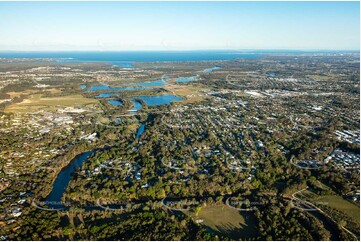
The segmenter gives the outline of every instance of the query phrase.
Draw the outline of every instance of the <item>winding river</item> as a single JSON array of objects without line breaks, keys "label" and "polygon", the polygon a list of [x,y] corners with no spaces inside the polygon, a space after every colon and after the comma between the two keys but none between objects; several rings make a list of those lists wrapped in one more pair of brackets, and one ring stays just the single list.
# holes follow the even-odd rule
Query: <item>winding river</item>
[{"label": "winding river", "polygon": [[[43,203],[46,204],[48,208],[56,210],[62,210],[70,208],[62,203],[61,199],[68,186],[72,175],[90,156],[96,152],[96,148],[94,150],[82,153],[70,161],[68,165],[61,170],[57,176],[53,184],[52,190]],[[149,106],[156,106],[160,105],[169,104],[174,101],[179,101],[184,99],[173,95],[159,95],[157,96],[142,96],[134,97],[133,101],[133,107],[129,112],[135,112],[139,111],[142,107],[142,103],[135,99],[140,99],[144,101]],[[87,90],[87,92],[103,90],[101,91],[112,91],[133,90],[133,87],[121,88],[111,88],[107,86],[93,86]],[[164,80],[158,80],[160,81],[142,83],[142,86],[149,86],[165,84]],[[136,136],[136,140],[140,137],[145,130],[145,124],[141,124],[137,131]],[[97,98],[111,97],[114,93],[102,93],[97,96]],[[122,102],[115,100],[108,100],[109,103],[116,106],[122,105]]]},{"label": "winding river", "polygon": [[69,182],[71,178],[71,174],[75,172],[77,168],[81,167],[84,161],[86,161],[88,157],[95,153],[95,149],[94,151],[85,152],[77,156],[72,160],[70,161],[69,165],[68,165],[62,169],[54,181],[51,193],[46,197],[45,202],[48,207],[55,209],[62,209],[67,208],[62,204],[61,199],[68,186]]}]

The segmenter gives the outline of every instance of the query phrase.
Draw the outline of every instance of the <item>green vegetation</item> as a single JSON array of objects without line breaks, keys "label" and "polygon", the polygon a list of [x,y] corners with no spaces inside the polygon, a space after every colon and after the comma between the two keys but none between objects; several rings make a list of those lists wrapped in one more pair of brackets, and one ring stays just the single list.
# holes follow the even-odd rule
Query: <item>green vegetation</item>
[{"label": "green vegetation", "polygon": [[[128,69],[97,63],[42,66],[43,62],[0,66],[0,99],[2,97],[0,119],[0,223],[1,234],[15,240],[237,240],[356,240],[360,226],[359,205],[359,91],[359,68],[353,55],[335,56],[269,56],[258,59],[205,62],[155,63],[138,63],[139,69]],[[69,205],[68,210],[55,212],[45,211],[32,205],[32,201],[43,201],[50,193],[55,179],[74,157],[87,151],[93,151],[92,155],[73,172],[61,195],[61,201]],[[185,100],[168,105],[152,106],[141,100],[142,108],[137,111],[130,111],[137,95],[159,95],[164,93],[182,96]],[[108,90],[87,91],[93,85],[116,87],[159,79],[167,75],[168,85],[144,90],[124,91]],[[175,78],[197,75],[197,82],[176,83]],[[223,67],[210,73],[201,71],[215,65]],[[122,105],[110,105],[109,100],[121,101]],[[109,97],[96,97],[102,93],[116,94]],[[23,75],[16,70],[25,70],[31,75]],[[88,85],[83,90],[79,85]],[[165,201],[171,205],[164,206]]]}]

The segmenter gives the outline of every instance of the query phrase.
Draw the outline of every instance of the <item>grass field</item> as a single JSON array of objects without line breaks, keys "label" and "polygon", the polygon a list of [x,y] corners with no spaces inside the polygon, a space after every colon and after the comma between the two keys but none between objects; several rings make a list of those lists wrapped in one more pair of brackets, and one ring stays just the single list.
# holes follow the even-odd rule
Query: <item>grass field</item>
[{"label": "grass field", "polygon": [[24,100],[20,103],[11,104],[5,108],[5,112],[34,112],[40,110],[55,110],[61,107],[78,106],[93,104],[97,104],[99,100],[86,98],[80,95],[74,95],[55,97],[47,98],[43,98],[38,93],[37,95],[33,95],[29,98]]},{"label": "grass field", "polygon": [[201,89],[196,87],[191,86],[171,85],[164,87],[163,88],[171,92],[175,95],[179,96],[186,97],[186,100],[182,101],[184,103],[190,103],[203,100],[205,95],[198,91]]},{"label": "grass field", "polygon": [[[317,203],[323,204],[340,211],[351,217],[353,219],[359,224],[360,222],[360,208],[352,203],[344,199],[340,196],[335,194],[331,195],[328,195],[320,196],[308,190],[306,190],[296,196],[302,199],[306,199],[311,201],[315,203],[317,207]],[[324,186],[326,185],[321,184]]]},{"label": "grass field", "polygon": [[314,75],[309,75],[307,76],[316,80],[322,80],[320,81],[328,80],[333,77],[328,76]]},{"label": "grass field", "polygon": [[20,97],[22,95],[28,95],[28,96],[32,95],[36,95],[36,93],[44,93],[57,94],[61,93],[61,90],[57,88],[47,88],[47,89],[29,90],[24,91],[20,92],[14,92],[16,91],[6,93],[10,95],[10,98]]},{"label": "grass field", "polygon": [[360,208],[348,201],[337,195],[327,195],[325,196],[320,196],[314,199],[312,200],[316,202],[328,203],[326,204],[332,208],[333,208],[343,212],[355,220],[355,222],[361,223],[360,222]]},{"label": "grass field", "polygon": [[[257,230],[255,226],[256,224],[256,219],[252,213],[253,212],[240,212],[225,205],[219,205],[215,206],[209,206],[202,208],[197,217],[204,220],[202,224],[208,227],[214,231],[219,234],[223,234],[233,239],[237,240],[242,239],[246,239],[252,237],[257,236]],[[195,218],[195,215],[189,212],[188,212],[191,217]]]}]

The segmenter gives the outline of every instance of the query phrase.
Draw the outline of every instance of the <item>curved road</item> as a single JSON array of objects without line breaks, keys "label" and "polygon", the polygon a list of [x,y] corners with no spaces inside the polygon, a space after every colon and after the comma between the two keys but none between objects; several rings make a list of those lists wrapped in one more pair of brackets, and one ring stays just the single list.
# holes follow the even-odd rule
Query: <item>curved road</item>
[{"label": "curved road", "polygon": [[[322,214],[326,217],[330,219],[333,222],[338,225],[337,221],[336,221],[326,213],[322,210],[312,203],[304,200],[302,200],[296,197],[296,194],[300,193],[308,189],[308,185],[307,187],[296,192],[292,194],[292,198],[291,203],[293,200],[297,200],[301,202],[300,203],[304,204],[307,206],[311,207],[312,211],[317,211]],[[345,227],[344,226],[340,226],[341,228],[349,234],[357,241],[359,241],[359,240],[355,234],[354,234],[349,230]],[[296,205],[295,207],[297,208]],[[309,209],[308,211],[310,211]]]}]

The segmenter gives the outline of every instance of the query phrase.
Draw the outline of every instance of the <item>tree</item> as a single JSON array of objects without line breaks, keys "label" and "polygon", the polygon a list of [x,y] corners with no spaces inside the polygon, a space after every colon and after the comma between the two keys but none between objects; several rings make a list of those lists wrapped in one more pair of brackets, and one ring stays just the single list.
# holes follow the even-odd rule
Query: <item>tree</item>
[{"label": "tree", "polygon": [[199,206],[195,207],[194,212],[197,217],[202,208],[202,205],[197,205]]}]

